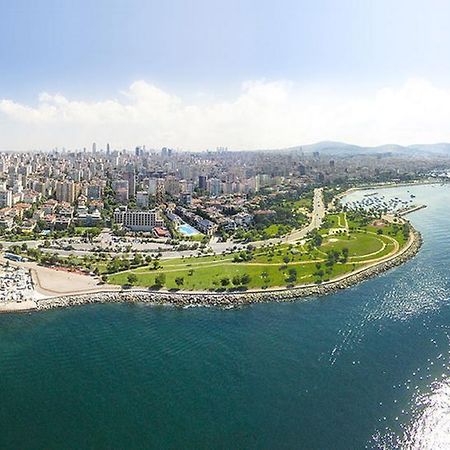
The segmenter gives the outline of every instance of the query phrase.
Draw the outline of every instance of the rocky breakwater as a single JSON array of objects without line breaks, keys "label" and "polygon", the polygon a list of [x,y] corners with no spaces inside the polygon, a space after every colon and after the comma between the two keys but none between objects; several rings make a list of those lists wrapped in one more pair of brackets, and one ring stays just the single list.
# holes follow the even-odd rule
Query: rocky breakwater
[{"label": "rocky breakwater", "polygon": [[422,239],[419,232],[412,230],[408,242],[405,247],[396,254],[377,263],[356,270],[339,278],[318,284],[313,284],[290,288],[284,288],[238,292],[200,292],[196,293],[190,292],[165,292],[140,289],[98,292],[90,294],[70,295],[41,299],[37,301],[37,310],[43,310],[61,307],[69,307],[88,304],[101,303],[144,303],[156,305],[170,305],[178,307],[201,306],[229,308],[256,303],[272,301],[292,301],[302,297],[326,295],[347,288],[402,264],[414,256],[421,247]]}]

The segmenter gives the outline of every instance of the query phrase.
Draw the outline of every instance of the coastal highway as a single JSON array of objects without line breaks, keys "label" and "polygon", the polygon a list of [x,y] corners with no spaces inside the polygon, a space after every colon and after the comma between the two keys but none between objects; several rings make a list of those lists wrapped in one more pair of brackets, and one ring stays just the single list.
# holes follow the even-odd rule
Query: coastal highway
[{"label": "coastal highway", "polygon": [[323,197],[323,192],[322,188],[316,188],[314,192],[313,205],[313,210],[310,223],[305,227],[301,229],[295,230],[286,236],[283,241],[286,242],[293,242],[305,238],[308,233],[313,230],[320,228],[321,225],[325,216],[326,210]]},{"label": "coastal highway", "polygon": [[283,238],[274,238],[266,240],[253,242],[251,244],[257,247],[268,244],[291,243],[305,238],[310,231],[320,228],[321,225],[325,216],[326,210],[323,198],[323,192],[322,188],[316,188],[314,191],[313,206],[313,210],[309,224],[302,228],[294,230]]}]

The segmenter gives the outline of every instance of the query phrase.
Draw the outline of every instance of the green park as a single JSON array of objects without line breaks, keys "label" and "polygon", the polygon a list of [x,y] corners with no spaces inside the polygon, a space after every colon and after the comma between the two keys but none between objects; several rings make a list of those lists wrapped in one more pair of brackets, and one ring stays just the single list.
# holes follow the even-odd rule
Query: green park
[{"label": "green park", "polygon": [[263,244],[257,247],[248,244],[243,250],[217,255],[201,255],[170,259],[157,259],[148,264],[132,269],[109,274],[104,277],[109,283],[125,286],[138,286],[156,289],[167,289],[193,291],[225,291],[289,287],[328,281],[369,265],[378,263],[388,257],[394,255],[405,245],[409,235],[409,225],[397,219],[389,222],[359,213],[339,213],[327,215],[320,229],[312,231],[303,239],[291,242],[287,239]]}]

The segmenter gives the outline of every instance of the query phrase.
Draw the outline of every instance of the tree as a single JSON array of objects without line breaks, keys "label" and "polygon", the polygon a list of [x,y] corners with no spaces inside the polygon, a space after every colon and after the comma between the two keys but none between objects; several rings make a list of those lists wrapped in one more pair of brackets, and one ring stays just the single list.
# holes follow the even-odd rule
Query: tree
[{"label": "tree", "polygon": [[342,250],[342,254],[343,256],[341,261],[344,263],[347,262],[349,254],[349,249],[346,247],[345,246]]},{"label": "tree", "polygon": [[311,242],[314,247],[320,247],[320,246],[322,243],[323,239],[321,235],[319,234],[317,230],[313,230],[315,231],[310,232]]},{"label": "tree", "polygon": [[324,271],[322,270],[320,270],[316,272],[315,274],[320,280],[324,275]]},{"label": "tree", "polygon": [[138,253],[135,253],[134,257],[132,261],[132,265],[137,266],[139,266],[143,264],[143,260],[142,256]]},{"label": "tree", "polygon": [[232,281],[233,285],[238,286],[241,284],[241,277],[238,275],[234,275],[232,279]]},{"label": "tree", "polygon": [[182,286],[184,283],[184,277],[177,277],[176,279],[175,277],[175,282],[178,287]]},{"label": "tree", "polygon": [[241,284],[246,285],[250,283],[251,279],[251,277],[246,273],[241,276]]},{"label": "tree", "polygon": [[289,274],[287,281],[290,283],[294,283],[297,279],[297,270],[294,268],[290,268],[288,272]]},{"label": "tree", "polygon": [[137,282],[138,279],[136,275],[137,274],[131,273],[129,275],[128,273],[127,280],[130,285],[132,285]]},{"label": "tree", "polygon": [[225,277],[220,280],[221,285],[224,287],[228,286],[230,283],[230,279],[227,277]]},{"label": "tree", "polygon": [[155,286],[160,287],[164,286],[166,279],[166,275],[163,273],[159,273],[155,278]]}]

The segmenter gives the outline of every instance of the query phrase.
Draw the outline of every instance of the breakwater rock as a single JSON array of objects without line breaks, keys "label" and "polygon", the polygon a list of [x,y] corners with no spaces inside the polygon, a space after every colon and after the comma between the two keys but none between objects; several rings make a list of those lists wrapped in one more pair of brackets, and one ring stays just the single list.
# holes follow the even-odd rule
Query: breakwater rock
[{"label": "breakwater rock", "polygon": [[146,303],[156,305],[172,305],[178,307],[201,306],[231,308],[249,304],[273,301],[292,301],[302,297],[326,295],[347,288],[386,271],[405,262],[414,256],[421,247],[422,239],[419,232],[412,230],[408,243],[401,251],[394,255],[372,265],[358,269],[339,278],[318,284],[305,285],[296,287],[238,292],[189,292],[185,291],[167,292],[137,289],[97,292],[89,294],[70,295],[41,299],[37,301],[37,310],[44,310],[53,308],[74,306],[98,303],[116,303],[120,302],[135,303]]}]

